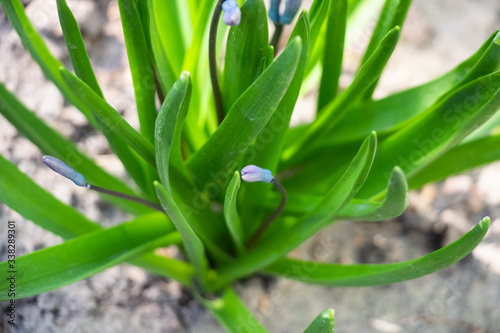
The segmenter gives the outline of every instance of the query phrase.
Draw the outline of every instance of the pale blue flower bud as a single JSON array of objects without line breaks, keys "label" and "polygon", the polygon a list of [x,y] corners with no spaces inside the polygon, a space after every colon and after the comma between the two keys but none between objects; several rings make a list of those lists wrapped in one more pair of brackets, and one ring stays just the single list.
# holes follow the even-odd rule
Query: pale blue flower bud
[{"label": "pale blue flower bud", "polygon": [[274,178],[270,170],[264,169],[254,165],[249,165],[244,167],[241,171],[241,176],[244,181],[249,182],[256,182],[260,181],[266,183],[270,183]]},{"label": "pale blue flower bud", "polygon": [[302,0],[286,0],[285,5],[285,9],[284,13],[280,17],[280,23],[283,24],[290,24],[293,20],[295,16],[300,8]]},{"label": "pale blue flower bud", "polygon": [[223,18],[223,22],[227,25],[231,26],[235,26],[239,25],[241,18],[241,12],[238,6],[238,4],[236,0],[227,0],[222,4],[222,8],[224,12]]},{"label": "pale blue flower bud", "polygon": [[43,156],[43,161],[49,168],[74,182],[77,186],[86,186],[87,182],[84,176],[73,169],[58,159],[54,157],[50,156]]},{"label": "pale blue flower bud", "polygon": [[269,12],[269,18],[275,23],[279,23],[280,10],[280,6],[281,0],[271,0],[271,2]]}]

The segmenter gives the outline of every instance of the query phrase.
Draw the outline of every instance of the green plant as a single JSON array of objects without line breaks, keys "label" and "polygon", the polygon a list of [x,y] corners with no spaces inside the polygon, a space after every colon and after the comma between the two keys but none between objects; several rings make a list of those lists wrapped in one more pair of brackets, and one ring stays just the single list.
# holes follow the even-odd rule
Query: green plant
[{"label": "green plant", "polygon": [[[134,220],[106,230],[60,201],[32,181],[4,158],[0,156],[0,200],[40,226],[67,239],[65,243],[17,258],[15,263],[18,273],[16,299],[56,289],[124,261],[186,284],[228,331],[266,331],[253,319],[241,321],[237,318],[253,318],[231,288],[231,282],[258,272],[332,286],[361,286],[393,283],[423,276],[453,264],[469,253],[483,239],[489,224],[488,217],[454,243],[424,257],[400,263],[375,265],[347,265],[306,262],[286,257],[287,253],[336,219],[377,221],[399,216],[407,206],[407,190],[498,159],[498,135],[492,134],[499,120],[494,115],[500,105],[499,36],[495,32],[476,53],[448,73],[428,83],[376,101],[371,97],[377,82],[398,41],[400,29],[411,1],[386,0],[354,81],[340,92],[338,88],[347,19],[356,10],[362,11],[369,1],[318,0],[298,17],[287,46],[275,60],[275,48],[268,42],[268,17],[262,0],[241,1],[241,23],[229,30],[223,67],[214,55],[222,48],[224,25],[217,25],[223,0],[118,1],[132,74],[140,123],[140,133],[130,126],[104,99],[87,56],[78,26],[64,0],[57,0],[61,24],[76,76],[66,69],[49,51],[29,22],[19,0],[0,0],[2,7],[26,47],[48,77],[106,138],[139,189],[137,193],[102,169],[20,103],[13,94],[0,85],[0,112],[45,154],[55,156],[83,175],[90,189],[106,188],[123,194],[104,196],[117,206],[137,216]],[[287,126],[301,90],[306,93],[304,82],[319,82],[317,118],[310,124],[295,128]],[[266,184],[241,184],[239,170],[250,163],[271,170],[271,180],[279,191]],[[305,332],[330,331],[333,325],[333,312],[327,310]],[[160,256],[153,249],[175,244],[184,250],[186,261]],[[283,23],[273,8],[271,13],[277,28],[271,44],[278,45]],[[7,280],[0,281],[0,301],[9,300]],[[186,21],[177,16],[179,8],[191,19]],[[8,271],[10,261],[0,263],[1,270]],[[156,94],[162,103],[158,112],[155,102]],[[208,29],[214,7],[216,14]],[[285,187],[288,204],[284,204]],[[265,220],[274,211],[273,218]]]}]

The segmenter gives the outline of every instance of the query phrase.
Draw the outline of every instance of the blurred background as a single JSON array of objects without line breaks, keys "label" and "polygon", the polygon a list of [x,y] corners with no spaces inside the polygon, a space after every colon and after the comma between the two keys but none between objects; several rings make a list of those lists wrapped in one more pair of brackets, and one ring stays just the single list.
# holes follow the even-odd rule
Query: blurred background
[{"label": "blurred background", "polygon": [[[410,205],[403,215],[390,221],[373,223],[340,221],[321,232],[293,252],[294,256],[328,262],[350,263],[378,263],[402,261],[424,255],[450,243],[466,232],[485,215],[491,216],[493,223],[484,241],[464,260],[437,273],[411,281],[386,286],[357,288],[330,288],[261,276],[238,283],[237,288],[245,302],[270,332],[302,332],[318,313],[328,308],[336,310],[336,328],[338,332],[500,332],[500,162],[422,188],[410,194]],[[136,267],[121,265],[61,289],[17,301],[18,327],[7,325],[5,314],[0,316],[0,332],[156,332],[224,332],[217,322],[176,281],[168,281],[148,274]],[[500,25],[500,2],[493,0],[413,0],[401,38],[375,93],[377,98],[427,81],[444,73],[472,54]],[[111,154],[104,137],[94,134],[79,111],[66,103],[56,87],[47,81],[0,10],[0,80],[41,118],[77,143],[79,147],[106,169],[121,177],[125,176],[123,168]],[[131,77],[128,67],[117,2],[109,0],[67,0],[81,27],[92,64],[107,100],[134,126],[138,125]],[[92,219],[110,227],[131,217],[100,200],[96,194],[77,187],[48,170],[43,164],[39,150],[19,133],[0,115],[0,152],[38,183],[64,202],[72,205]],[[67,65],[71,66],[58,20],[55,0],[25,0],[27,13],[53,53]],[[0,203],[0,234],[4,235],[6,220],[16,220],[18,255],[61,243],[62,239],[45,231]],[[357,30],[346,48],[342,84],[351,80],[370,35],[370,26]],[[297,123],[312,119],[316,96],[313,91],[298,103],[293,121]],[[0,259],[5,261],[6,247],[3,239],[0,243]],[[168,255],[176,255],[175,249],[167,249]],[[374,12],[371,27],[379,13]]]}]

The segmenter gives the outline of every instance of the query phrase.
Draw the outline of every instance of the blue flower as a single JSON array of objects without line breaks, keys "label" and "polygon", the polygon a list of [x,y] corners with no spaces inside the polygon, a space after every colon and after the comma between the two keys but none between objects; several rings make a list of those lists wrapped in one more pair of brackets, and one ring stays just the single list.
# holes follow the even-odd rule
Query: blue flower
[{"label": "blue flower", "polygon": [[224,12],[223,18],[223,22],[227,25],[231,26],[235,26],[239,25],[241,18],[241,12],[236,1],[237,0],[227,0],[222,4],[222,8]]},{"label": "blue flower", "polygon": [[272,21],[276,24],[290,24],[293,20],[295,16],[300,8],[302,0],[285,0],[285,8],[284,13],[280,16],[280,8],[281,0],[271,0],[271,5],[269,11],[269,16]]},{"label": "blue flower", "polygon": [[74,182],[77,186],[87,186],[87,182],[84,176],[73,169],[58,159],[54,157],[50,156],[43,156],[43,161],[49,168]]},{"label": "blue flower", "polygon": [[241,176],[244,181],[249,182],[256,182],[260,181],[266,183],[270,183],[274,178],[270,170],[264,169],[254,165],[249,165],[244,167],[241,171]]}]

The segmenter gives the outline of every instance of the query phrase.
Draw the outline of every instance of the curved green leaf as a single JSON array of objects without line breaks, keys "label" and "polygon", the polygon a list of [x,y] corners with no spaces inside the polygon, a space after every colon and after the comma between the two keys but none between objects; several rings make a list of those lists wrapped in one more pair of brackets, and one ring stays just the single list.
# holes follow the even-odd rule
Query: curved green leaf
[{"label": "curved green leaf", "polygon": [[[88,157],[79,151],[75,144],[61,135],[49,126],[33,112],[29,110],[12,94],[0,82],[0,112],[21,134],[25,136],[39,148],[43,155],[51,155],[64,161],[78,172],[84,175],[89,183],[102,187],[132,195],[136,194],[119,180],[105,171],[97,165]],[[119,206],[123,209],[135,215],[152,211],[151,209],[142,205],[126,200],[112,196],[102,194],[103,197]]]},{"label": "curved green leaf", "polygon": [[399,167],[395,167],[392,171],[387,188],[385,197],[382,202],[373,202],[353,199],[352,201],[343,208],[338,217],[340,219],[345,219],[359,221],[380,221],[396,217],[402,214],[408,205],[408,185],[403,172]]},{"label": "curved green leaf", "polygon": [[[377,46],[386,34],[393,28],[397,26],[402,27],[412,0],[387,0],[382,10],[378,21],[376,25],[371,39],[361,62],[362,66],[366,62],[373,53]],[[378,79],[376,79],[370,87],[363,94],[363,99],[370,99],[378,83]]]},{"label": "curved green leaf", "polygon": [[269,35],[267,21],[268,21],[266,7],[263,0],[247,0],[241,8],[241,21],[239,25],[230,28],[227,41],[224,70],[221,82],[221,88],[224,110],[227,114],[234,103],[255,80],[259,62],[267,53],[269,44],[268,41]]},{"label": "curved green leaf", "polygon": [[67,100],[77,107],[86,117],[90,124],[96,125],[95,119],[87,106],[75,95],[64,81],[60,73],[60,68],[62,64],[58,59],[53,56],[45,44],[42,38],[31,24],[24,10],[24,7],[20,0],[0,0],[0,3],[7,17],[15,29],[24,46],[30,53],[33,58],[38,64],[47,78],[55,84]]},{"label": "curved green leaf", "polygon": [[[92,222],[72,207],[64,204],[57,199],[50,193],[39,186],[23,173],[18,170],[13,164],[0,155],[0,195],[0,201],[34,223],[49,231],[66,239],[68,239],[102,229],[99,225]],[[185,264],[180,264],[176,261],[150,253],[141,256],[132,260],[133,264],[169,278],[173,278],[186,284],[188,284],[184,277],[189,271]],[[170,223],[166,215],[162,214],[165,223]]]},{"label": "curved green leaf", "polygon": [[151,41],[151,46],[156,74],[162,89],[159,93],[160,100],[162,100],[162,96],[166,95],[169,91],[177,79],[169,59],[162,44],[159,29],[155,17],[156,11],[154,5],[154,0],[148,0],[148,5],[150,21],[149,29]]},{"label": "curved green leaf", "polygon": [[101,98],[89,87],[82,81],[66,69],[61,68],[61,74],[65,81],[71,88],[85,103],[92,111],[95,116],[101,121],[105,128],[114,133],[139,154],[147,162],[154,167],[155,166],[154,145],[150,142],[139,133],[112,107]]},{"label": "curved green leaf", "polygon": [[156,163],[161,181],[171,195],[172,192],[170,182],[169,171],[170,163],[180,170],[184,169],[184,164],[181,149],[181,137],[183,125],[185,119],[188,111],[191,93],[191,82],[189,74],[185,71],[174,85],[167,96],[161,107],[156,121],[155,134]]},{"label": "curved green leaf", "polygon": [[222,267],[218,272],[218,279],[214,284],[216,288],[222,286],[230,281],[239,278],[263,268],[286,254],[312,236],[322,228],[331,223],[340,210],[348,203],[362,186],[367,176],[374,158],[376,147],[376,135],[374,133],[365,140],[345,174],[316,206],[313,210],[304,216],[291,226],[285,227],[278,222],[273,224],[265,234],[261,242],[251,251],[244,256]]},{"label": "curved green leaf", "polygon": [[239,172],[236,170],[227,188],[226,193],[224,204],[224,215],[227,226],[238,251],[241,253],[245,251],[244,240],[244,236],[240,218],[237,209],[237,196],[241,181]]},{"label": "curved green leaf", "polygon": [[[306,11],[303,11],[299,17],[290,38],[289,43],[293,41],[296,36],[299,36],[303,42],[299,63],[288,89],[279,104],[274,113],[251,147],[246,152],[243,165],[253,164],[263,168],[268,169],[275,174],[279,160],[285,134],[288,130],[290,121],[296,102],[298,98],[309,51],[309,33],[310,29],[308,16]],[[253,186],[247,186],[243,188],[240,196],[245,203],[242,207],[241,214],[246,235],[252,235],[258,227],[258,222],[262,220],[263,216],[262,207],[268,196],[270,184],[256,184]]]},{"label": "curved green leaf", "polygon": [[[172,227],[161,213],[154,213],[149,215],[145,215],[134,220],[109,229],[95,231],[52,247],[47,248],[16,258],[14,267],[9,267],[11,263],[7,261],[0,263],[0,267],[3,272],[15,270],[16,295],[12,297],[8,295],[10,281],[6,279],[0,279],[0,301],[5,301],[9,299],[26,297],[53,290],[86,278],[142,252],[161,246],[166,246],[180,242],[180,237],[178,233],[173,231]],[[184,264],[183,279],[187,281],[192,273],[192,269],[189,264]]]},{"label": "curved green leaf", "polygon": [[[381,201],[364,200],[354,198],[342,209],[336,218],[340,219],[369,221],[378,221],[393,218],[400,215],[406,208],[408,204],[408,186],[404,175],[399,167],[395,167],[392,172],[386,192],[385,198]],[[288,200],[284,212],[291,215],[298,215],[310,212],[322,199],[322,195],[304,194],[292,193],[288,192]],[[266,209],[272,209],[278,205],[281,198],[279,194],[273,192],[266,204]]]},{"label": "curved green leaf", "polygon": [[278,275],[308,283],[321,284],[335,286],[365,286],[382,285],[410,280],[438,271],[457,262],[466,256],[478,245],[485,235],[490,225],[490,219],[486,217],[467,233],[456,241],[438,250],[420,258],[398,263],[380,264],[367,264],[349,265],[318,263],[285,258],[281,258],[266,268],[267,273]]},{"label": "curved green leaf", "polygon": [[118,2],[129,63],[132,76],[139,119],[141,132],[144,137],[152,143],[154,140],[154,129],[156,117],[155,91],[154,77],[150,55],[150,49],[146,34],[141,23],[140,15],[135,0],[118,0]]},{"label": "curved green leaf", "polygon": [[323,135],[326,135],[340,120],[347,112],[351,104],[358,99],[361,94],[380,76],[396,45],[398,41],[400,33],[399,27],[394,27],[383,39],[373,54],[368,60],[360,69],[351,85],[336,98],[331,101],[320,114],[318,118],[309,127],[304,135],[297,139],[295,143],[283,152],[283,158],[285,161],[298,157],[302,152],[305,149]]},{"label": "curved green leaf", "polygon": [[345,36],[347,20],[347,14],[348,0],[336,0],[332,2],[328,17],[327,28],[325,38],[325,44],[323,52],[323,65],[321,79],[318,96],[317,110],[319,111],[331,101],[337,94],[339,79],[341,74]]},{"label": "curved green leaf", "polygon": [[210,203],[200,192],[195,189],[185,167],[181,150],[181,136],[185,119],[189,108],[191,93],[191,82],[189,73],[184,72],[169,92],[159,112],[156,123],[155,138],[156,160],[161,181],[169,195],[173,197],[175,202],[181,213],[191,224],[194,229],[201,237],[210,252],[220,252],[219,248],[230,248],[230,244],[219,241],[228,235],[222,220],[210,209]]},{"label": "curved green leaf", "polygon": [[500,160],[500,135],[494,135],[494,136],[482,138],[462,144],[451,149],[411,176],[408,180],[410,188],[418,188],[428,183],[438,181],[455,174],[489,163]]},{"label": "curved green leaf", "polygon": [[184,0],[171,0],[167,1],[161,0],[153,0],[153,6],[155,15],[154,17],[161,41],[168,57],[171,61],[175,73],[179,73],[182,69],[182,64],[187,47],[188,48],[190,40],[191,27],[189,18],[186,12],[186,5]]},{"label": "curved green leaf", "polygon": [[335,315],[335,311],[331,308],[320,313],[308,327],[303,333],[333,333],[334,331]]},{"label": "curved green leaf", "polygon": [[456,89],[427,110],[416,121],[401,129],[383,141],[373,165],[372,173],[368,178],[363,188],[358,195],[362,198],[369,198],[379,193],[384,188],[392,169],[398,164],[409,178],[417,171],[457,144],[472,131],[483,123],[500,108],[500,71],[489,75],[484,76]]},{"label": "curved green leaf", "polygon": [[85,47],[81,33],[76,20],[66,2],[66,0],[57,0],[57,6],[61,28],[62,28],[63,34],[74,70],[76,75],[90,87],[91,87],[94,92],[103,98],[103,93],[97,81]]},{"label": "curved green leaf", "polygon": [[205,250],[203,244],[200,239],[186,220],[181,211],[166,188],[160,182],[155,182],[154,185],[156,189],[158,197],[163,208],[172,221],[182,238],[187,255],[190,261],[194,266],[196,272],[202,283],[205,281],[208,267],[208,263],[205,254]]},{"label": "curved green leaf", "polygon": [[36,183],[23,173],[13,164],[0,155],[0,197],[0,202],[8,206],[30,220],[47,230],[67,239],[100,229],[100,226],[92,222],[74,208],[64,204],[57,199],[50,193],[36,184]]},{"label": "curved green leaf", "polygon": [[379,136],[389,132],[393,132],[405,125],[407,121],[411,121],[413,117],[424,111],[434,103],[437,98],[441,96],[454,87],[461,85],[463,79],[483,56],[483,55],[490,47],[499,32],[495,32],[473,55],[445,74],[429,82],[391,95],[385,98],[375,101],[370,101],[354,106],[352,110],[335,127],[335,136],[331,138],[331,142],[337,143],[350,141],[361,140],[373,130],[377,132]]},{"label": "curved green leaf", "polygon": [[[289,86],[298,65],[302,47],[302,42],[298,36],[285,49],[282,53],[240,97],[234,104],[222,123],[203,146],[188,160],[187,166],[193,174],[193,178],[200,188],[204,188],[208,182],[217,182],[225,178],[227,183],[228,177],[234,170],[237,160],[265,126],[278,106]],[[281,79],[276,80],[277,76]]]},{"label": "curved green leaf", "polygon": [[208,299],[196,294],[196,299],[205,306],[228,332],[249,333],[267,333],[266,329],[261,325],[240,299],[232,288],[227,287],[217,299]]}]

